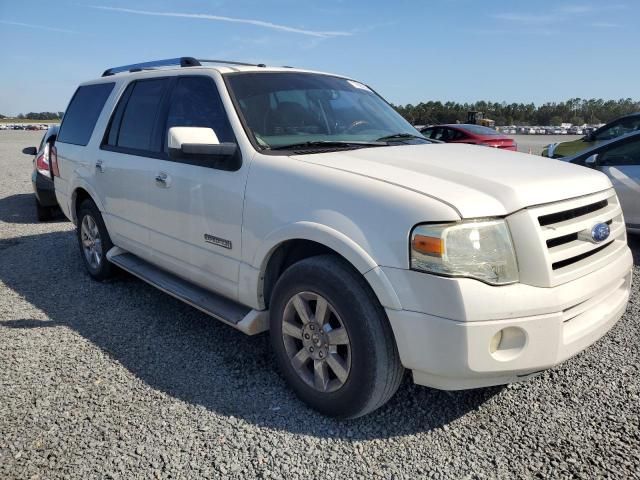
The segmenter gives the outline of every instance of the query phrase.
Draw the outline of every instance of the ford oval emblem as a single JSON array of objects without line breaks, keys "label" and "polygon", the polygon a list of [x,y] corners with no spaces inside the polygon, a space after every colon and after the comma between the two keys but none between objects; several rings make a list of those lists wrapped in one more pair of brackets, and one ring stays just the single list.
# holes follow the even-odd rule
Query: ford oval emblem
[{"label": "ford oval emblem", "polygon": [[598,223],[592,227],[591,232],[591,236],[594,242],[599,243],[604,241],[609,238],[610,234],[610,226],[606,223]]}]

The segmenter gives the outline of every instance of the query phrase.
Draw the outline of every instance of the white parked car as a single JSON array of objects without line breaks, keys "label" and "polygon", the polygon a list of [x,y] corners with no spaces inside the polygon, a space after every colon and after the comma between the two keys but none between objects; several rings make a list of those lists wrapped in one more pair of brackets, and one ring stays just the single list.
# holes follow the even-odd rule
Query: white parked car
[{"label": "white parked car", "polygon": [[608,178],[602,173],[549,159],[462,144],[431,144],[364,83],[338,76],[295,69],[199,61],[189,57],[114,68],[78,88],[66,110],[52,158],[57,199],[67,217],[76,224],[81,257],[90,275],[100,281],[114,274],[114,264],[248,335],[269,330],[275,357],[285,379],[302,400],[325,414],[340,417],[362,416],[385,403],[397,390],[406,367],[416,383],[442,389],[465,389],[519,381],[575,355],[604,335],[623,316],[630,293],[632,261],[618,199]]},{"label": "white parked car", "polygon": [[593,146],[574,155],[561,158],[561,160],[574,164],[581,165],[601,171],[609,177],[618,195],[625,219],[628,231],[640,234],[640,131],[636,131]]}]

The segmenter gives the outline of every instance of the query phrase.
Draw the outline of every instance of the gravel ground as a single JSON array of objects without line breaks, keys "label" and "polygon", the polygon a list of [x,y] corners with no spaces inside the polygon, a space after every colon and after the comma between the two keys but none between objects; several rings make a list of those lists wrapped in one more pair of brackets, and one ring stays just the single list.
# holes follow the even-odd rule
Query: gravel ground
[{"label": "gravel ground", "polygon": [[84,273],[71,225],[63,220],[37,224],[29,180],[31,162],[19,150],[38,141],[38,132],[0,132],[0,478],[269,478],[603,478],[640,478],[640,295],[640,238],[631,239],[636,262],[634,293],[625,316],[604,339],[573,359],[526,382],[507,387],[448,393],[412,385],[408,377],[395,397],[377,412],[356,421],[340,422],[321,417],[297,401],[274,369],[266,335],[249,338],[127,275],[106,284],[95,283]]}]

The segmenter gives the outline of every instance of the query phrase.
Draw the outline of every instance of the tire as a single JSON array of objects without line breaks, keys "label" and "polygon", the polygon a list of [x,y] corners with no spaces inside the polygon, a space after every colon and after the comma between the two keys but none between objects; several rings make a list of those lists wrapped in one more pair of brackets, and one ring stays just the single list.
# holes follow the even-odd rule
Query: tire
[{"label": "tire", "polygon": [[99,210],[92,200],[86,199],[80,205],[77,216],[78,222],[76,231],[80,249],[81,257],[88,272],[93,279],[100,281],[110,278],[115,272],[115,267],[106,259],[106,254],[113,246]]},{"label": "tire", "polygon": [[[393,333],[383,308],[360,273],[340,257],[333,255],[322,255],[302,260],[288,268],[277,281],[271,298],[270,311],[270,336],[277,363],[285,379],[300,399],[321,413],[335,418],[355,418],[371,412],[386,403],[394,394],[402,381],[404,370],[401,364]],[[304,315],[309,322],[302,321]]]},{"label": "tire", "polygon": [[38,221],[47,221],[53,219],[53,209],[50,207],[43,206],[36,197],[35,201],[36,213]]}]

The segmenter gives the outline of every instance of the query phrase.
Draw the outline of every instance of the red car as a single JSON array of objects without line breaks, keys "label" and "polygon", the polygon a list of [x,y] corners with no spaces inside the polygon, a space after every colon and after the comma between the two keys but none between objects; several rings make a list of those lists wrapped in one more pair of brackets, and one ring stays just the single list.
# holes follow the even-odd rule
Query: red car
[{"label": "red car", "polygon": [[425,137],[449,143],[461,143],[474,144],[515,151],[517,150],[517,145],[515,141],[491,128],[472,124],[452,124],[448,125],[440,125],[423,128],[421,132]]}]

